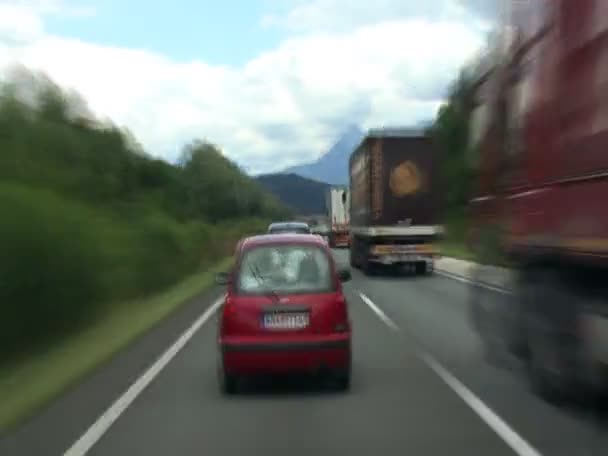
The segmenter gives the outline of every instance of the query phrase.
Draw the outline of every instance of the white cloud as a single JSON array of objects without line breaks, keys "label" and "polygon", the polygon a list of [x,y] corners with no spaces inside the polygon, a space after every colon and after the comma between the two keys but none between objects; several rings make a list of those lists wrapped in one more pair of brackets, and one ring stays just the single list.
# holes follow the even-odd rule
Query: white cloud
[{"label": "white cloud", "polygon": [[4,43],[5,46],[25,43],[30,42],[43,34],[43,28],[41,18],[36,14],[30,8],[16,4],[7,4],[0,2],[0,47]]},{"label": "white cloud", "polygon": [[[86,98],[94,112],[129,127],[151,153],[173,160],[180,145],[195,137],[205,137],[223,146],[227,155],[254,171],[270,171],[313,158],[326,148],[345,125],[355,123],[365,126],[408,123],[431,117],[439,105],[444,87],[455,75],[461,63],[483,43],[478,29],[465,21],[457,21],[448,15],[444,19],[432,18],[432,9],[446,2],[426,0],[425,14],[391,20],[379,20],[328,30],[292,37],[273,50],[259,55],[241,67],[214,66],[198,61],[183,63],[145,51],[103,46],[44,34],[40,5],[59,7],[64,2],[38,2],[38,9],[24,5],[16,8],[20,13],[12,23],[21,25],[12,29],[0,27],[0,66],[16,60],[31,68],[42,70],[61,85],[76,89]],[[338,0],[315,0],[311,4],[336,5]],[[304,14],[292,9],[291,15]],[[0,18],[4,3],[0,0]]]},{"label": "white cloud", "polygon": [[262,25],[285,28],[293,31],[350,30],[354,27],[390,20],[412,19],[441,20],[454,20],[474,22],[484,22],[491,18],[493,13],[497,9],[498,0],[378,0],[370,1],[332,0],[274,0],[282,2],[275,5],[275,11],[262,18]]},{"label": "white cloud", "polygon": [[89,4],[82,4],[83,0],[78,3],[75,3],[76,0],[0,0],[0,7],[6,6],[7,7],[17,8],[28,11],[33,14],[42,15],[46,15],[77,16],[88,16],[94,14],[95,8]]}]

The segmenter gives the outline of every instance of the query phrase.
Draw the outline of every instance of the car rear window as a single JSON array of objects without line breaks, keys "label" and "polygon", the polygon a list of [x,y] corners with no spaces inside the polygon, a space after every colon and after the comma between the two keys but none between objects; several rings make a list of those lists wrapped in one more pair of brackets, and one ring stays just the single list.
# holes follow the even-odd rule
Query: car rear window
[{"label": "car rear window", "polygon": [[284,227],[275,227],[270,229],[268,233],[275,234],[309,234],[311,230],[305,227],[292,227],[286,226]]},{"label": "car rear window", "polygon": [[315,293],[328,292],[333,290],[334,286],[330,260],[326,252],[317,246],[301,245],[269,245],[250,248],[243,256],[238,270],[237,287],[240,294],[265,294],[269,293],[290,294]]},{"label": "car rear window", "polygon": [[303,229],[295,229],[291,228],[293,229],[278,229],[272,230],[271,229],[270,234],[310,234],[309,230]]}]

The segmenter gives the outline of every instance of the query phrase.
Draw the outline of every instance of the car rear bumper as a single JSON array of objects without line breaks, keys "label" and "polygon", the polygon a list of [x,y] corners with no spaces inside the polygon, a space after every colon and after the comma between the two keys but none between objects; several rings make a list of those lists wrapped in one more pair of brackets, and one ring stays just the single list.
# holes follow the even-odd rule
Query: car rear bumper
[{"label": "car rear bumper", "polygon": [[241,374],[305,372],[313,372],[325,369],[333,370],[350,368],[351,358],[351,344],[350,335],[334,335],[324,338],[318,338],[303,340],[260,340],[240,338],[226,339],[220,341],[220,346],[223,366],[226,372]]}]

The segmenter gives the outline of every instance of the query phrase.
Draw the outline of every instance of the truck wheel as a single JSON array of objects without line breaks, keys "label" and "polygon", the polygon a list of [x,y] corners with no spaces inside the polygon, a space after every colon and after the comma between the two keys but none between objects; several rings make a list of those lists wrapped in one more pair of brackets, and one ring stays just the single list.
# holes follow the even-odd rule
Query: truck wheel
[{"label": "truck wheel", "polygon": [[373,276],[376,274],[377,270],[377,266],[366,258],[364,258],[362,267],[363,271],[366,276]]},{"label": "truck wheel", "polygon": [[476,283],[477,270],[479,267],[478,265],[473,272],[472,276],[473,278],[468,287],[469,301],[469,320],[471,325],[476,332],[481,336],[481,331],[480,331],[482,319],[480,304],[481,297],[479,287]]},{"label": "truck wheel", "polygon": [[425,275],[427,272],[427,266],[426,262],[417,262],[415,265],[415,271],[416,275]]},{"label": "truck wheel", "polygon": [[487,309],[482,305],[483,296],[483,292],[477,284],[471,284],[469,288],[470,296],[470,322],[484,344],[487,344],[487,335],[488,331],[487,329],[489,317]]},{"label": "truck wheel", "polygon": [[505,309],[504,315],[505,323],[505,334],[507,350],[518,359],[524,359],[528,354],[528,349],[526,341],[526,320],[525,309],[533,297],[534,285],[521,274],[517,274],[510,282],[509,288],[513,291],[513,295],[504,295]]},{"label": "truck wheel", "polygon": [[469,316],[472,327],[478,335],[481,343],[485,358],[492,361],[497,360],[502,352],[501,343],[501,339],[502,331],[498,331],[501,325],[499,311],[496,307],[496,298],[495,293],[487,290],[479,285],[479,279],[482,273],[483,266],[476,266],[473,272],[473,280],[469,287]]},{"label": "truck wheel", "polygon": [[564,368],[558,340],[550,329],[541,327],[546,326],[541,323],[536,323],[536,329],[532,330],[528,337],[529,352],[526,361],[526,371],[530,385],[533,391],[548,402],[555,404],[562,404],[567,394],[568,388],[566,374],[560,370]]},{"label": "truck wheel", "polygon": [[350,263],[351,267],[356,269],[360,269],[360,265],[358,261],[357,260],[356,253],[355,249],[351,246],[350,251]]},{"label": "truck wheel", "polygon": [[540,396],[551,403],[562,403],[568,399],[572,399],[587,387],[578,375],[583,367],[581,337],[568,329],[577,326],[575,322],[579,318],[577,298],[564,285],[556,274],[549,272],[538,276],[538,280],[534,279],[534,291],[529,294],[529,300],[526,304],[526,340],[527,344],[526,369],[531,388]]}]

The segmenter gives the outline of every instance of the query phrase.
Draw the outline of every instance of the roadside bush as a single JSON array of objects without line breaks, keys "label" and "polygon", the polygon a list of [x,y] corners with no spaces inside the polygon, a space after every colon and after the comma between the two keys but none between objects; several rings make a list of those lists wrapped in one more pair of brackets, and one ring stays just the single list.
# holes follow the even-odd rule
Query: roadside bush
[{"label": "roadside bush", "polygon": [[211,226],[201,222],[180,223],[160,212],[150,212],[138,219],[120,220],[110,214],[95,211],[49,192],[4,183],[0,188],[0,205],[5,216],[0,224],[0,336],[0,359],[39,345],[79,327],[104,311],[104,305],[109,302],[144,296],[172,285],[187,275],[232,253],[236,242],[244,235],[253,233],[257,228],[252,220]]},{"label": "roadside bush", "polygon": [[138,289],[146,294],[163,288],[173,283],[195,269],[200,261],[201,256],[196,244],[196,239],[187,227],[159,214],[155,214],[140,221],[134,228],[136,236],[136,246],[134,270],[138,272],[135,282]]},{"label": "roadside bush", "polygon": [[60,88],[44,76],[19,69],[0,86],[0,363],[7,357],[41,346],[50,346],[59,337],[125,302],[167,288],[197,269],[207,267],[233,251],[235,242],[242,236],[265,228],[261,222],[245,219],[253,214],[274,218],[290,212],[210,142],[196,140],[185,146],[177,163],[173,164],[149,156],[129,131],[94,117],[82,99]]},{"label": "roadside bush", "polygon": [[456,244],[460,244],[464,245],[466,240],[466,235],[469,221],[468,221],[465,208],[453,208],[444,212],[444,223],[447,229],[447,233],[445,241]]},{"label": "roadside bush", "polygon": [[70,327],[80,324],[96,312],[95,304],[105,295],[99,273],[103,261],[94,230],[90,230],[91,220],[89,212],[77,205],[67,203],[47,192],[8,185],[0,185],[0,206],[4,215],[0,224],[0,351],[9,354],[19,347],[26,348]]}]

